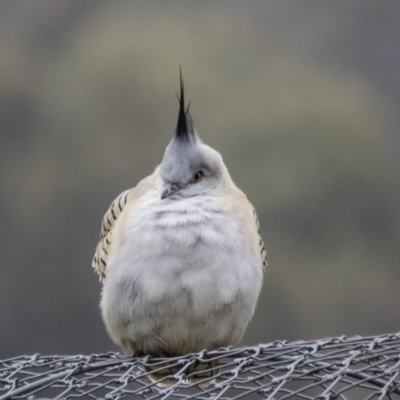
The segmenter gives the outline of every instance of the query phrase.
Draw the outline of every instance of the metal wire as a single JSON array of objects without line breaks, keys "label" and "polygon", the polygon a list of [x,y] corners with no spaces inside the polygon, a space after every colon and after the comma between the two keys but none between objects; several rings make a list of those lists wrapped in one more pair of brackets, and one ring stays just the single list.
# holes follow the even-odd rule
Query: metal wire
[{"label": "metal wire", "polygon": [[341,337],[312,341],[286,342],[282,341],[251,347],[227,348],[172,358],[126,357],[115,353],[66,356],[21,356],[0,361],[0,400],[13,399],[119,399],[124,398],[161,399],[268,399],[272,400],[303,399],[326,400],[363,399],[367,400],[400,399],[400,333],[369,337]]}]

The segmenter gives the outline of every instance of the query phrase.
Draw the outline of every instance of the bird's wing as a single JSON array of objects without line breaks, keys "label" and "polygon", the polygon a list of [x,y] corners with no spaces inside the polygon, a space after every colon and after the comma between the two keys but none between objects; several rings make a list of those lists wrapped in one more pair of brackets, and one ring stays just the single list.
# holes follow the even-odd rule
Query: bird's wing
[{"label": "bird's wing", "polygon": [[107,264],[109,256],[113,250],[113,234],[116,228],[117,223],[124,219],[126,214],[126,211],[135,207],[140,200],[150,189],[154,189],[154,186],[158,177],[158,168],[151,176],[144,179],[134,188],[124,191],[114,200],[104,216],[102,222],[99,241],[96,248],[92,263],[92,266],[100,277],[101,282],[105,278],[106,274]]},{"label": "bird's wing", "polygon": [[255,223],[258,235],[258,245],[261,257],[263,268],[264,273],[265,272],[267,265],[268,267],[267,260],[267,254],[263,239],[262,238],[260,229],[260,225],[259,220],[255,209],[252,205],[253,212],[254,222]]},{"label": "bird's wing", "polygon": [[255,209],[242,191],[236,187],[235,187],[230,190],[221,196],[226,208],[235,218],[239,220],[242,234],[246,236],[250,240],[254,253],[259,257],[260,267],[265,272],[267,265],[267,254],[262,237],[261,237],[259,220]]},{"label": "bird's wing", "polygon": [[116,220],[120,217],[128,201],[130,194],[134,189],[129,189],[120,194],[112,203],[103,218],[101,227],[100,236],[93,259],[92,266],[100,277],[100,280],[104,279],[107,265],[107,261],[112,241],[113,228]]}]

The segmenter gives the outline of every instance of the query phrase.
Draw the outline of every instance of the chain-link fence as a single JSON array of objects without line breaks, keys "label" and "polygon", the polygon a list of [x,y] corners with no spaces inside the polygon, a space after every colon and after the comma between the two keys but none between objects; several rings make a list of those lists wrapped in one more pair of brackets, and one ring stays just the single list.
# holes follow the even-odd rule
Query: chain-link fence
[{"label": "chain-link fence", "polygon": [[125,357],[115,353],[90,355],[58,356],[21,356],[0,361],[0,400],[11,399],[69,399],[73,398],[96,399],[140,398],[147,399],[237,399],[241,398],[281,400],[286,399],[400,399],[400,333],[371,337],[341,337],[312,341],[285,342],[279,341],[269,344],[232,349],[228,348],[173,358]]}]

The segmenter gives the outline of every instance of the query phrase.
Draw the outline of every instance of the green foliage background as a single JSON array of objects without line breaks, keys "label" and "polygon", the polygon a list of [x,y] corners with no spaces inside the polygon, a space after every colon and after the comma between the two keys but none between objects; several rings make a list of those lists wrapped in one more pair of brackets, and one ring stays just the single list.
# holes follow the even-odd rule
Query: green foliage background
[{"label": "green foliage background", "polygon": [[181,63],[194,121],[202,138],[222,153],[236,184],[244,190],[257,209],[269,257],[269,266],[258,308],[243,343],[252,344],[282,339],[306,339],[345,334],[373,334],[399,330],[400,188],[399,153],[400,57],[398,48],[400,5],[395,1],[312,2],[307,0],[273,1],[144,1],[17,0],[0,2],[0,217],[3,225],[0,234],[1,277],[0,284],[1,357],[25,353],[76,353],[105,352],[115,348],[104,331],[98,308],[100,286],[90,267],[103,213],[116,195],[134,185],[160,162],[164,149],[173,134],[176,121],[179,67]]}]

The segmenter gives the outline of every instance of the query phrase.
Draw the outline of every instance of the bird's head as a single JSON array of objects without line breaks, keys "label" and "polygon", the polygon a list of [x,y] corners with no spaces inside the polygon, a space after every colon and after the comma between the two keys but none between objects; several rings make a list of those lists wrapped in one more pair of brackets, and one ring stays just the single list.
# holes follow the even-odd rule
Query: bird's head
[{"label": "bird's head", "polygon": [[227,185],[232,183],[228,170],[224,164],[220,153],[205,144],[198,135],[189,114],[189,107],[185,107],[183,79],[181,73],[180,82],[179,113],[177,126],[175,134],[165,151],[161,165],[160,170],[161,177],[164,183],[161,199],[172,198],[180,198],[191,197],[214,192],[222,189]]}]

